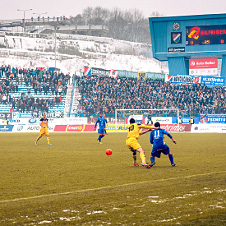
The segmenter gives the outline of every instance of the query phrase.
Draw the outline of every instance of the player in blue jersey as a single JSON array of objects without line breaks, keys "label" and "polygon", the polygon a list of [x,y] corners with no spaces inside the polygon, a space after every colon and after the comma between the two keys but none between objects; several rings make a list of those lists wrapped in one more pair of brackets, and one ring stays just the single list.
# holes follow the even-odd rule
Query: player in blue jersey
[{"label": "player in blue jersey", "polygon": [[107,135],[106,128],[106,122],[105,118],[102,117],[102,112],[101,114],[100,112],[99,117],[96,122],[94,128],[95,131],[96,129],[97,123],[98,125],[98,131],[99,135],[98,140],[97,138],[99,144],[103,144],[101,143],[101,139],[106,135]]},{"label": "player in blue jersey", "polygon": [[150,157],[151,162],[150,166],[153,166],[155,163],[155,157],[160,158],[161,154],[162,153],[168,156],[172,166],[176,166],[175,162],[174,164],[173,156],[168,146],[165,144],[164,139],[164,134],[166,134],[176,145],[176,140],[174,140],[170,133],[165,130],[160,128],[160,124],[161,123],[157,122],[153,125],[158,128],[151,132],[150,137],[150,142],[153,146],[153,148],[151,154],[151,159]]}]

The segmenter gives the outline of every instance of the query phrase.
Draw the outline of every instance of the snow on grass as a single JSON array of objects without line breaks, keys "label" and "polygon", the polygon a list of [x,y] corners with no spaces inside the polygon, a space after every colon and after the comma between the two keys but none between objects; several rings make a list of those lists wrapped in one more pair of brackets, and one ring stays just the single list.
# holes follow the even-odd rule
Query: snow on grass
[{"label": "snow on grass", "polygon": [[[84,66],[96,67],[111,70],[111,69],[118,70],[154,72],[161,73],[162,70],[166,72],[169,70],[160,63],[160,62],[152,58],[147,58],[139,54],[142,52],[151,52],[151,46],[146,44],[129,42],[121,40],[117,40],[101,37],[62,35],[57,35],[57,67],[61,69],[61,71],[65,73],[69,72],[73,74],[76,72],[83,72]],[[26,37],[20,36],[13,36],[7,35],[4,37],[0,37],[0,57],[0,65],[5,64],[15,65],[17,67],[35,68],[36,67],[55,67],[54,36],[49,35],[44,38],[39,38],[35,36]],[[59,51],[67,53],[69,50],[70,54],[59,54]]]}]

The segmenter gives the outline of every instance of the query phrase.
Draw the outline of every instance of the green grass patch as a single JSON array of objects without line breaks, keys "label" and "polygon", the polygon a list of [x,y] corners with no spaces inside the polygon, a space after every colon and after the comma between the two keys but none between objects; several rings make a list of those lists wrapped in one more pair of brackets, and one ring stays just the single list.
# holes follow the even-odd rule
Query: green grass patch
[{"label": "green grass patch", "polygon": [[[225,206],[226,176],[226,134],[194,134],[182,133],[173,135],[177,142],[176,146],[166,137],[165,142],[170,146],[177,167],[171,167],[168,157],[163,155],[160,159],[156,159],[156,165],[150,169],[139,167],[132,167],[132,155],[125,145],[126,133],[111,133],[103,139],[103,146],[97,143],[97,133],[50,133],[50,140],[53,145],[49,147],[45,136],[40,140],[37,146],[33,145],[38,134],[34,133],[5,133],[0,135],[1,148],[0,153],[0,225],[33,225],[44,224],[65,225],[69,224],[74,225],[163,225],[168,224],[195,225],[221,225],[226,224]],[[150,162],[151,146],[149,142],[149,135],[140,136],[139,141],[146,153],[147,161]],[[107,148],[112,149],[113,153],[110,157],[104,153]],[[138,162],[141,162],[138,154]]]}]

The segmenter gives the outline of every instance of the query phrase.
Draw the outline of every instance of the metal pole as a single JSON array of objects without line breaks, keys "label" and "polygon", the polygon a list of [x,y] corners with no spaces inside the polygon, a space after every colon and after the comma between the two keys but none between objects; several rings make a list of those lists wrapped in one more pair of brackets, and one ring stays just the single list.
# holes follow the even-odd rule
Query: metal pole
[{"label": "metal pole", "polygon": [[17,9],[17,11],[23,11],[24,12],[23,25],[23,31],[25,34],[25,21],[26,17],[25,14],[26,16],[26,11],[31,11],[33,9],[23,10]]},{"label": "metal pole", "polygon": [[55,71],[56,69],[56,31],[57,27],[55,25],[54,29],[55,27]]},{"label": "metal pole", "polygon": [[180,118],[179,113],[179,109],[177,109],[177,116],[178,128],[178,134],[179,132],[179,126],[180,128],[179,121],[179,116]]},{"label": "metal pole", "polygon": [[116,133],[117,131],[117,109],[115,109],[115,123]]},{"label": "metal pole", "polygon": [[23,26],[24,30],[23,30],[25,34],[25,13],[26,11],[24,9],[24,17]]}]

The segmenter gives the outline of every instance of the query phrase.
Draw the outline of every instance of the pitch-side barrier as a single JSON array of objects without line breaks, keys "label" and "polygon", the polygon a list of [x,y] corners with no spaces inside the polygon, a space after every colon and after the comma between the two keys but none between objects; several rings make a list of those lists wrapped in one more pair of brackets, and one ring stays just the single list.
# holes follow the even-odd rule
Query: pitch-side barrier
[{"label": "pitch-side barrier", "polygon": [[[226,133],[226,124],[192,124],[194,125],[188,124],[175,124],[161,124],[161,128],[162,128],[172,133],[181,132],[203,133]],[[49,131],[52,132],[94,132],[98,129],[94,129],[94,124],[71,125],[55,125],[50,123],[49,126]],[[40,130],[40,126],[36,124],[35,125],[29,124],[25,124],[27,125],[0,125],[0,132],[39,132]],[[117,127],[117,132],[127,132],[128,128],[129,125],[125,124],[118,124]],[[107,132],[116,132],[116,128],[115,124],[108,124],[106,128]]]}]

